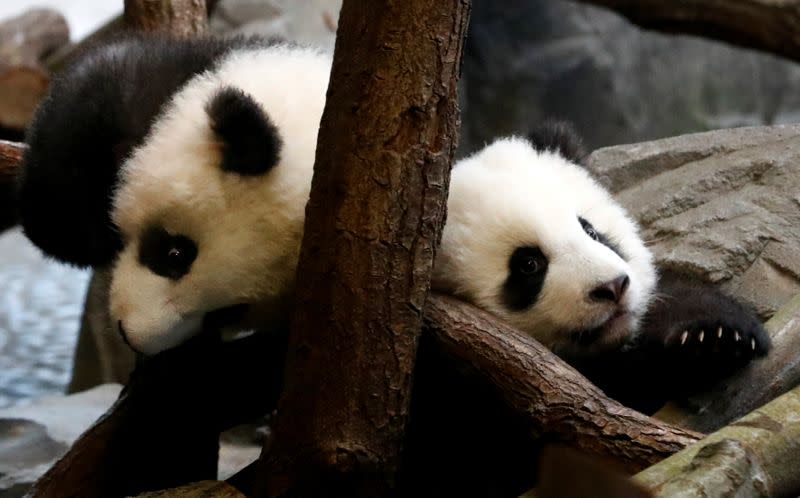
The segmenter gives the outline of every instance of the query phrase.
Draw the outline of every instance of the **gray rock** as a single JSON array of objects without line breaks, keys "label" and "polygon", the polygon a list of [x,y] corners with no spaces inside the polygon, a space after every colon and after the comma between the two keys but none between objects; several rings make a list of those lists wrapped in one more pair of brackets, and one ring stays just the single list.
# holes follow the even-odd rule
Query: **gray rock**
[{"label": "gray rock", "polygon": [[[23,496],[27,490],[99,417],[109,409],[118,397],[122,387],[118,384],[105,384],[86,391],[68,396],[56,395],[42,398],[30,404],[0,410],[0,498],[15,498]],[[218,475],[219,479],[226,479],[258,458],[266,435],[262,423],[234,428],[221,436]]]},{"label": "gray rock", "polygon": [[218,33],[228,33],[274,37],[330,49],[334,46],[336,26],[341,5],[341,0],[306,0],[299,2],[292,0],[222,0],[210,20],[211,29]]},{"label": "gray rock", "polygon": [[590,167],[642,225],[643,235],[664,269],[694,274],[707,281],[721,284],[724,289],[751,304],[762,317],[767,318],[800,291],[800,196],[800,124],[723,130],[597,150],[589,158]]},{"label": "gray rock", "polygon": [[463,113],[461,154],[471,151],[500,134],[525,133],[544,118],[557,117],[573,121],[590,148],[633,142],[720,128],[798,122],[800,95],[795,90],[800,82],[800,68],[795,63],[765,54],[695,37],[667,35],[644,31],[609,10],[578,3],[547,0],[475,0],[465,51],[461,96]]},{"label": "gray rock", "polygon": [[105,412],[118,397],[121,386],[113,384],[107,384],[88,391],[70,396],[56,395],[40,399],[28,405],[9,408],[0,410],[0,498],[14,498],[22,496],[26,491],[68,448],[99,416]]}]

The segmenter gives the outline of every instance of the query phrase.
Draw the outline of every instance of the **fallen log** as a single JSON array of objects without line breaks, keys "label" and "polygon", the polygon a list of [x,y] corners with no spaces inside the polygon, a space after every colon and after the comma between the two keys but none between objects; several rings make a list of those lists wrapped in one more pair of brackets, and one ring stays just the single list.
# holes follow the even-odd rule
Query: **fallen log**
[{"label": "fallen log", "polygon": [[708,436],[700,442],[647,469],[636,476],[634,480],[661,496],[719,496],[760,497],[797,496],[800,491],[800,474],[797,470],[800,453],[800,423],[797,418],[800,413],[800,389],[795,389],[731,424]]}]

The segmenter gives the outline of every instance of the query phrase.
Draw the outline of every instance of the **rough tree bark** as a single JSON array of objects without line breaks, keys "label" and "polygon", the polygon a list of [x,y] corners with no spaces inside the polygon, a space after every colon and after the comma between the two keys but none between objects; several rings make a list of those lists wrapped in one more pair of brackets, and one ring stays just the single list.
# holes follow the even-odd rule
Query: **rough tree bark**
[{"label": "rough tree bark", "polygon": [[711,391],[694,395],[680,405],[671,403],[655,415],[659,419],[685,427],[704,432],[710,432],[718,429],[741,417],[800,384],[800,302],[800,295],[786,305],[767,322],[766,327],[772,338],[773,348],[768,356],[755,362],[726,380]]},{"label": "rough tree bark", "polygon": [[124,19],[127,27],[144,32],[168,32],[173,36],[190,37],[205,33],[207,25],[207,15],[206,0],[125,0]]},{"label": "rough tree bark", "polygon": [[800,0],[578,0],[612,9],[626,17],[632,22],[644,28],[673,33],[684,33],[722,40],[740,46],[768,51],[795,60],[800,60]]},{"label": "rough tree bark", "polygon": [[800,473],[798,469],[798,442],[800,438],[800,424],[797,419],[800,412],[800,387],[786,394],[728,426],[710,435],[698,443],[647,469],[636,476],[635,480],[664,497],[680,496],[737,497],[774,497],[797,496],[800,491]]},{"label": "rough tree bark", "polygon": [[280,402],[273,446],[265,455],[259,495],[274,496],[387,496],[394,491],[410,397],[412,374],[433,261],[445,216],[450,167],[455,149],[459,123],[456,88],[470,5],[468,0],[345,0],[341,10],[330,88],[321,126],[299,265],[284,394]]}]

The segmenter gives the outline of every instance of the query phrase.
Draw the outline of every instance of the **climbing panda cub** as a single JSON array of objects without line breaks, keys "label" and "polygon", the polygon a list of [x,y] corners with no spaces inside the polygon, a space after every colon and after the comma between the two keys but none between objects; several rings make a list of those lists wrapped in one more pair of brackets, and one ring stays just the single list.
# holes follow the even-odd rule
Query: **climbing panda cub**
[{"label": "climbing panda cub", "polygon": [[187,41],[153,38],[136,38],[115,43],[96,51],[59,79],[37,113],[29,139],[20,186],[22,225],[27,236],[47,254],[74,264],[110,269],[109,309],[113,326],[130,347],[139,353],[154,354],[182,343],[199,331],[205,318],[237,322],[237,327],[246,328],[249,322],[278,324],[285,318],[301,241],[305,206],[310,190],[318,129],[324,105],[332,56],[312,49],[245,39]]},{"label": "climbing panda cub", "polygon": [[570,127],[562,122],[543,126],[528,138],[503,138],[455,164],[452,172],[447,218],[435,267],[433,288],[457,295],[496,315],[540,341],[578,369],[611,396],[637,409],[652,412],[668,399],[676,399],[708,387],[752,359],[768,352],[769,339],[757,317],[742,305],[711,286],[672,274],[659,278],[651,254],[638,233],[637,225],[581,163],[585,153]]}]

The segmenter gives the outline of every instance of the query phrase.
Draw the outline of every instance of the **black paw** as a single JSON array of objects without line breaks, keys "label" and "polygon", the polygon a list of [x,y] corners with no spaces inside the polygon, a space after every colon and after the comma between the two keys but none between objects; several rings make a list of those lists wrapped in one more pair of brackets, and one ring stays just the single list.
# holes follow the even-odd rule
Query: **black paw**
[{"label": "black paw", "polygon": [[770,342],[769,337],[761,324],[755,320],[737,321],[718,321],[696,321],[682,325],[674,324],[664,343],[667,348],[689,360],[693,359],[708,362],[707,367],[712,368],[722,368],[726,366],[739,367],[755,358],[766,355],[770,348]]}]

